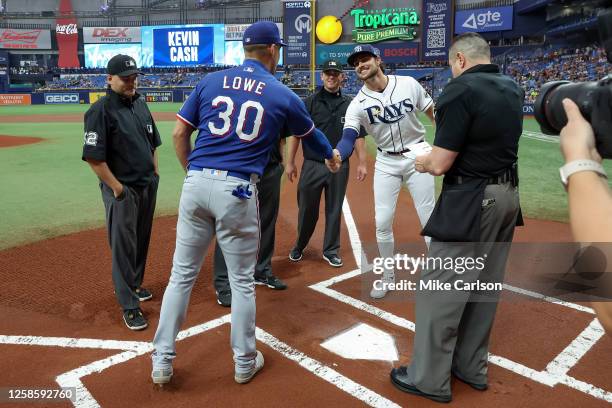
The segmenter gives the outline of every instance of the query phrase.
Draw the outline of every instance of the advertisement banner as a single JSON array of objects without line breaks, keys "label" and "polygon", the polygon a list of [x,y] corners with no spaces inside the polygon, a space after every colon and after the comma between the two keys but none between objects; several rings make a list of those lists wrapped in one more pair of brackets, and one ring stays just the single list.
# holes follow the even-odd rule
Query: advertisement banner
[{"label": "advertisement banner", "polygon": [[[225,24],[225,41],[242,41],[244,32],[251,24]],[[283,37],[283,27],[282,23],[276,23],[278,28],[282,39]]]},{"label": "advertisement banner", "polygon": [[109,59],[118,54],[128,55],[134,58],[138,67],[142,67],[141,54],[141,44],[84,44],[85,68],[106,68],[108,63]]},{"label": "advertisement banner", "polygon": [[96,102],[97,100],[106,95],[106,92],[89,92],[89,100],[90,104],[92,104]]},{"label": "advertisement banner", "polygon": [[284,49],[285,64],[309,64],[310,60],[309,56],[310,52],[311,41],[310,34],[313,27],[310,15],[311,1],[286,1],[283,3],[284,9],[284,40],[287,45]]},{"label": "advertisement banner", "polygon": [[0,94],[0,105],[31,105],[31,94]]},{"label": "advertisement banner", "polygon": [[523,109],[523,114],[526,115],[534,115],[535,111],[534,106],[533,104],[524,104]]},{"label": "advertisement banner", "polygon": [[183,91],[183,102],[187,100],[192,91],[190,90],[188,91]]},{"label": "advertisement banner", "polygon": [[214,35],[212,27],[186,27],[181,29],[171,28],[155,29],[153,33],[154,55],[154,66],[180,66],[204,64],[210,64],[214,63],[213,53]]},{"label": "advertisement banner", "polygon": [[45,30],[39,29],[35,30],[21,29],[0,29],[0,48],[9,49],[51,49],[51,34],[50,30]]},{"label": "advertisement banner", "polygon": [[[396,64],[401,63],[409,64],[418,62],[419,58],[419,44],[415,42],[390,42],[388,43],[380,43],[373,45],[380,50],[380,55],[383,62]],[[334,59],[345,65],[347,64],[347,59],[356,45],[352,43],[348,44],[316,45],[316,64],[320,65],[329,59]]]},{"label": "advertisement banner", "polygon": [[44,93],[44,104],[80,104],[80,98],[78,93]]},{"label": "advertisement banner", "polygon": [[477,9],[458,11],[455,14],[455,34],[459,34],[469,32],[480,32],[501,31],[512,30],[513,26],[513,6],[504,6],[502,7],[496,7]]},{"label": "advertisement banner", "polygon": [[[75,17],[71,17],[67,18],[58,18],[56,21],[56,36],[59,52],[58,67],[63,68],[79,68],[80,66],[77,52],[78,44],[78,36],[77,21]],[[71,0],[60,0],[60,14],[69,15],[73,12],[72,7]]]},{"label": "advertisement banner", "polygon": [[173,92],[171,91],[143,91],[144,94],[146,102],[173,102]]},{"label": "advertisement banner", "polygon": [[448,59],[448,50],[451,44],[452,34],[451,30],[452,0],[423,0],[423,27],[421,44],[422,48],[421,53],[421,61],[442,61],[446,62]]},{"label": "advertisement banner", "polygon": [[83,27],[83,39],[84,43],[141,43],[141,34],[140,27]]}]

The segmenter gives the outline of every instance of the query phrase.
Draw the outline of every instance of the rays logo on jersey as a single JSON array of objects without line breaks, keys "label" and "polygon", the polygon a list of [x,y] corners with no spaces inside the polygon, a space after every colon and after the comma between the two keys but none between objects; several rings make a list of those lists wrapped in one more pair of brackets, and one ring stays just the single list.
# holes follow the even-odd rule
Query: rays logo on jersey
[{"label": "rays logo on jersey", "polygon": [[382,123],[389,124],[395,123],[404,118],[406,114],[414,111],[414,106],[412,103],[410,97],[401,101],[390,105],[384,106],[382,109],[378,104],[364,109],[368,115],[368,117],[370,124]]}]

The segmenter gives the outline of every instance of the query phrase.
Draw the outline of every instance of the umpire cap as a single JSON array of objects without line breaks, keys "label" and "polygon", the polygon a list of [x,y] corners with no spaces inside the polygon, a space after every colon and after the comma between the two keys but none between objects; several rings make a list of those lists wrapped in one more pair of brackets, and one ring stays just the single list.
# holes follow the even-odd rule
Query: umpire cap
[{"label": "umpire cap", "polygon": [[338,61],[331,59],[326,61],[325,61],[322,66],[322,70],[323,72],[328,71],[336,71],[342,73],[343,71],[342,66]]},{"label": "umpire cap", "polygon": [[287,46],[286,45],[281,38],[277,25],[270,21],[260,21],[250,25],[245,31],[243,37],[243,45],[264,44],[275,44],[283,46]]},{"label": "umpire cap", "polygon": [[133,58],[127,55],[119,54],[111,58],[108,63],[107,68],[107,73],[110,75],[116,75],[124,77],[129,76],[135,74],[143,74],[138,68],[136,62]]},{"label": "umpire cap", "polygon": [[380,51],[376,48],[369,44],[364,44],[355,46],[353,51],[348,57],[347,61],[350,66],[354,66],[355,59],[362,54],[369,54],[375,57],[380,57]]}]

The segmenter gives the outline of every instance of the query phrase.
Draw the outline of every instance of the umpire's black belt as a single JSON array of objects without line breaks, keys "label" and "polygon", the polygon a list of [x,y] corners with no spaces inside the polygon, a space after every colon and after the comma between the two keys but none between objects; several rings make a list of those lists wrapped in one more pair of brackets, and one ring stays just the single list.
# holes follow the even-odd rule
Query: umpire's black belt
[{"label": "umpire's black belt", "polygon": [[[513,173],[511,169],[508,169],[501,175],[487,178],[487,185],[496,184],[503,184],[512,181],[512,175]],[[452,176],[446,175],[444,178],[444,183],[452,185],[457,184],[463,184],[469,181],[474,179],[473,177],[459,176]]]},{"label": "umpire's black belt", "polygon": [[[377,150],[386,154],[393,156],[398,156],[411,151],[410,147],[403,150],[395,152],[396,151],[385,151],[383,150],[379,147],[377,147]],[[415,144],[420,143],[424,141],[424,139],[422,139],[417,142],[413,143]]]}]

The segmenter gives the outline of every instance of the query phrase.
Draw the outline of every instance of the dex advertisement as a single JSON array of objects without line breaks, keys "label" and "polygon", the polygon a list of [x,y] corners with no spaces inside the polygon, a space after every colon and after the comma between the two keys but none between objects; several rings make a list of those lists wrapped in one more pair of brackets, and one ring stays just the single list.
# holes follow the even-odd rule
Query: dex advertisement
[{"label": "dex advertisement", "polygon": [[186,66],[202,64],[224,64],[225,40],[225,28],[223,24],[192,24],[188,25],[146,26],[141,27],[141,37],[142,41],[141,58],[142,67],[163,66]]},{"label": "dex advertisement", "polygon": [[505,6],[503,7],[496,7],[458,11],[455,14],[455,34],[459,34],[469,32],[483,32],[513,30],[513,6]]},{"label": "dex advertisement", "polygon": [[423,29],[421,43],[421,60],[426,61],[447,61],[448,57],[448,51],[452,37],[451,27],[452,5],[452,0],[423,0]]},{"label": "dex advertisement", "polygon": [[83,43],[141,43],[141,36],[140,27],[83,27]]},{"label": "dex advertisement", "polygon": [[311,9],[311,1],[286,1],[283,3],[284,9],[284,40],[287,45],[284,49],[285,64],[309,64],[310,60],[311,32],[313,25],[310,15]]}]

